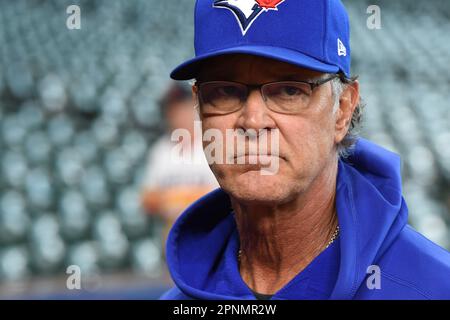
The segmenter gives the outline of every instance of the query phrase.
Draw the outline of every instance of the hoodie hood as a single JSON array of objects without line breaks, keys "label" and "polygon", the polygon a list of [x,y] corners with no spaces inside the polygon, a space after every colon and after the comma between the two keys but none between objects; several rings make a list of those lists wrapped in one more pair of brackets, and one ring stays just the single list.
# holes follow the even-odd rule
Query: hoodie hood
[{"label": "hoodie hood", "polygon": [[[340,228],[340,237],[337,243],[340,251],[340,264],[337,278],[330,299],[352,299],[366,277],[368,267],[376,263],[407,223],[407,208],[402,196],[401,183],[400,160],[399,156],[361,138],[357,143],[351,155],[346,160],[339,160],[336,191],[336,206]],[[239,243],[238,234],[229,197],[223,190],[219,188],[203,197],[186,209],[176,222],[169,235],[167,243],[167,260],[169,269],[176,286],[188,299],[254,299],[253,295],[240,276],[236,259]],[[295,283],[291,283],[273,296],[273,299],[297,299]]]}]

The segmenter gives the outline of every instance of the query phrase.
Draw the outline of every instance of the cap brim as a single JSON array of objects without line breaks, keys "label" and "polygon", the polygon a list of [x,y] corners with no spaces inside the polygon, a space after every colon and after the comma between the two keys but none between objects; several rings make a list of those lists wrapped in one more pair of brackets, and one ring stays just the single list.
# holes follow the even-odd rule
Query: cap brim
[{"label": "cap brim", "polygon": [[239,46],[215,51],[202,55],[196,57],[181,64],[171,72],[170,77],[175,80],[188,80],[197,77],[200,65],[207,59],[223,55],[236,54],[245,54],[258,56],[285,62],[297,66],[320,72],[331,73],[336,73],[339,71],[339,67],[322,62],[309,56],[293,50],[279,47],[261,46]]}]

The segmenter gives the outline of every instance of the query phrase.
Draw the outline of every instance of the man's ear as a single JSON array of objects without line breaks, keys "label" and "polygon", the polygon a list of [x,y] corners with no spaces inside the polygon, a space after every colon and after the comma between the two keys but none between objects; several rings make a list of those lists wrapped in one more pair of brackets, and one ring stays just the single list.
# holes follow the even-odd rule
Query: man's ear
[{"label": "man's ear", "polygon": [[353,113],[355,109],[359,103],[360,98],[359,93],[359,82],[356,80],[353,82],[345,85],[345,87],[339,99],[339,107],[336,111],[335,136],[335,143],[339,143],[343,140],[349,129],[351,122]]}]

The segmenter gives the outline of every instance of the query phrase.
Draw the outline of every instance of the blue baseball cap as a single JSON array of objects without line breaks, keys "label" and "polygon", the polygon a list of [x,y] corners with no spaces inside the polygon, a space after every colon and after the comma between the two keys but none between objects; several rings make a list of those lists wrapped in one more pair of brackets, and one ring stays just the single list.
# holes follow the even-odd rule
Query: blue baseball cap
[{"label": "blue baseball cap", "polygon": [[170,76],[176,80],[188,80],[196,77],[202,62],[210,58],[230,54],[246,54],[259,56],[286,62],[301,67],[325,73],[335,73],[342,72],[346,77],[350,77],[350,50],[349,19],[345,8],[340,0],[197,0],[195,10],[195,58],[183,63],[173,70]]}]

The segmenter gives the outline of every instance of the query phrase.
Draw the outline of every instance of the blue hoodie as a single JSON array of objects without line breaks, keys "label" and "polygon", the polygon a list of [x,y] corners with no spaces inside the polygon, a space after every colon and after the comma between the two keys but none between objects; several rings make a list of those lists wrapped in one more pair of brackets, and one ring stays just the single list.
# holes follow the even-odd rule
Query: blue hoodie
[{"label": "blue hoodie", "polygon": [[[407,224],[408,209],[402,196],[400,166],[400,157],[364,139],[359,140],[351,156],[345,160],[339,160],[336,193],[336,206],[340,228],[340,237],[336,244],[339,248],[339,263],[337,277],[331,291],[330,299],[450,299],[450,253],[424,237]],[[239,243],[237,231],[228,195],[221,189],[217,189],[192,204],[179,218],[170,232],[167,244],[167,263],[176,286],[164,294],[160,299],[256,299],[243,281],[237,268],[236,255]],[[275,294],[271,299],[301,299],[298,294],[299,290],[295,283],[290,283]]]}]

